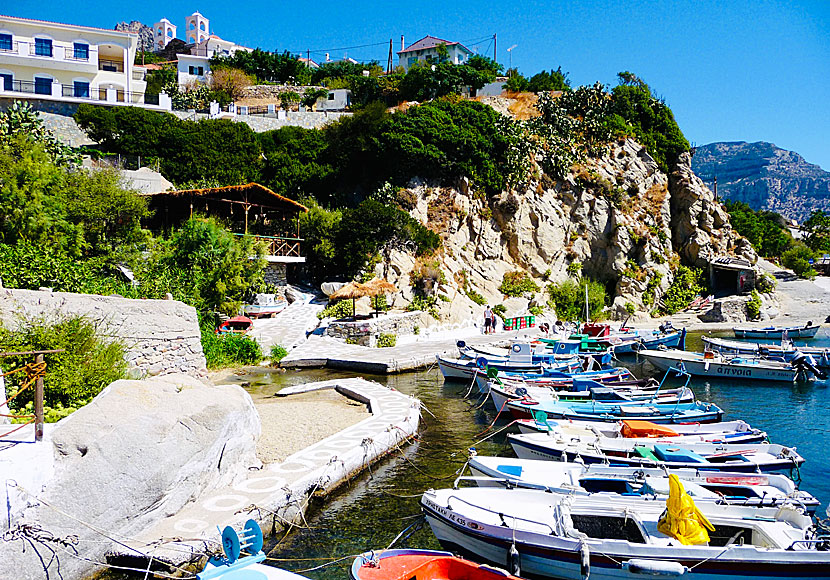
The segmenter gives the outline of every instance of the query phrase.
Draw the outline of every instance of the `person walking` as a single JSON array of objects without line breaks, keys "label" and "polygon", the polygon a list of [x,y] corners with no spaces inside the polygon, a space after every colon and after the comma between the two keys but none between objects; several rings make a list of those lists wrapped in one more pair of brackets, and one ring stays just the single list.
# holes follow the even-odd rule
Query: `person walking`
[{"label": "person walking", "polygon": [[492,326],[494,315],[488,304],[487,306],[486,304],[484,312],[484,334],[490,334],[492,330]]}]

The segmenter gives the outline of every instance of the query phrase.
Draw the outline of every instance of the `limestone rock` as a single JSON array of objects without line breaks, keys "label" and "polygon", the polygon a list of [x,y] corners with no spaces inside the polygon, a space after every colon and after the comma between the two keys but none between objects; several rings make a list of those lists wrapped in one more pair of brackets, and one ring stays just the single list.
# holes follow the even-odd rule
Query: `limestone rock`
[{"label": "limestone rock", "polygon": [[[54,450],[54,474],[42,488],[28,491],[38,494],[45,502],[27,507],[18,497],[11,507],[12,527],[26,523],[39,525],[59,538],[76,533],[81,540],[78,547],[81,556],[101,561],[109,545],[106,539],[72,517],[122,537],[134,537],[159,519],[176,513],[188,502],[204,492],[230,485],[252,468],[260,467],[255,447],[260,431],[259,417],[248,394],[239,386],[212,386],[186,375],[172,374],[141,381],[120,380],[112,383],[89,404],[60,422],[53,428],[51,439]],[[15,570],[18,578],[47,577],[37,556],[23,541],[0,543],[0,570]],[[88,562],[60,555],[60,567],[64,578],[83,577],[94,569]],[[48,576],[56,575],[56,562],[51,563]],[[50,508],[46,503],[57,507],[70,518]]]}]

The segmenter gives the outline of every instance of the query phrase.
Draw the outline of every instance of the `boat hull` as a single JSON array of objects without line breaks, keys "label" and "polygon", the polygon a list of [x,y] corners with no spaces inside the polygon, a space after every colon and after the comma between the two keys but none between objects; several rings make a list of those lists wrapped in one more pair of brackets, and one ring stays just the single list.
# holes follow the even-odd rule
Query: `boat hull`
[{"label": "boat hull", "polygon": [[803,463],[803,458],[800,462],[794,459],[783,459],[762,463],[748,462],[703,463],[695,462],[676,462],[656,461],[638,457],[625,457],[609,456],[599,452],[591,453],[570,451],[551,446],[540,445],[530,441],[509,437],[508,439],[516,455],[520,459],[572,462],[590,464],[608,464],[616,466],[650,468],[665,466],[671,469],[687,469],[709,471],[726,471],[744,473],[761,473],[788,472]]},{"label": "boat hull", "polygon": [[621,344],[614,347],[614,354],[632,354],[644,349],[652,349],[663,345],[669,348],[673,348],[682,349],[685,337],[683,331],[678,331],[667,334],[648,339],[642,339]]},{"label": "boat hull", "polygon": [[676,367],[682,362],[685,371],[690,374],[696,376],[713,377],[751,381],[763,381],[794,382],[797,375],[796,369],[786,368],[778,368],[762,365],[739,365],[717,360],[700,360],[676,357],[662,351],[646,351],[639,354],[659,369],[665,371]]},{"label": "boat hull", "polygon": [[732,329],[736,338],[774,339],[781,339],[785,330],[790,339],[801,338],[814,338],[820,327],[819,325],[812,325],[812,326],[769,329],[758,329],[737,327]]},{"label": "boat hull", "polygon": [[[590,540],[584,542],[587,548],[587,571],[578,540],[549,537],[545,544],[525,541],[520,535],[513,540],[510,527],[505,527],[500,535],[491,531],[488,526],[456,517],[449,510],[423,498],[422,507],[428,523],[442,547],[465,557],[509,569],[515,558],[509,557],[512,545],[519,554],[518,560],[521,577],[583,580],[589,571],[591,580],[641,579],[656,575],[630,569],[629,560],[642,560],[656,564],[675,561],[685,567],[682,577],[688,580],[755,580],[759,578],[782,579],[830,578],[830,558],[814,558],[815,561],[787,561],[782,555],[777,561],[719,557],[670,559],[666,557],[644,558],[640,555],[612,552],[606,549],[590,549],[600,543]],[[787,552],[794,555],[798,552]]]}]

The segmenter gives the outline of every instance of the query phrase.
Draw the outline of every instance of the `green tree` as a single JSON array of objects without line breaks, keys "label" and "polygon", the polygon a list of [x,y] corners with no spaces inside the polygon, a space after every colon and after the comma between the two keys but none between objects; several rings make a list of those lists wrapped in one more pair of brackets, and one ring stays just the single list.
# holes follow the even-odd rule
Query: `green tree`
[{"label": "green tree", "polygon": [[590,279],[585,276],[577,280],[569,279],[559,283],[548,285],[549,306],[555,309],[558,318],[566,321],[585,320],[585,292],[587,286],[588,294],[588,308],[591,320],[595,320],[601,317],[604,308],[608,299],[605,287],[599,282]]},{"label": "green tree", "polygon": [[568,74],[562,72],[561,67],[554,71],[552,68],[550,72],[544,70],[534,75],[529,79],[526,90],[537,93],[545,91],[567,91],[571,90],[570,82],[568,78]]},{"label": "green tree", "polygon": [[819,252],[830,252],[830,216],[819,210],[814,210],[808,219],[802,225],[803,231],[807,234],[805,241],[806,245],[813,250]]}]

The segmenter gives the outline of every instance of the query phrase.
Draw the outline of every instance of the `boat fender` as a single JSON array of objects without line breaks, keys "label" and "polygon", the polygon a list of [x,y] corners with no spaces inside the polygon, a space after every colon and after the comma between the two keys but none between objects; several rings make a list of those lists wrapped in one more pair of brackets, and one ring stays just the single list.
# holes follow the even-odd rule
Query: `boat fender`
[{"label": "boat fender", "polygon": [[582,580],[588,580],[590,577],[590,551],[588,545],[581,541],[579,550],[580,552],[580,571]]},{"label": "boat fender", "polygon": [[456,343],[457,348],[462,349],[466,348],[466,342],[463,340],[458,340]]},{"label": "boat fender", "polygon": [[512,543],[508,555],[508,560],[507,562],[510,573],[515,576],[519,576],[521,572],[521,556],[514,543]]},{"label": "boat fender", "polygon": [[657,576],[676,577],[683,576],[689,569],[678,562],[661,560],[631,559],[622,563],[622,568],[633,574],[638,574],[650,576]]}]

